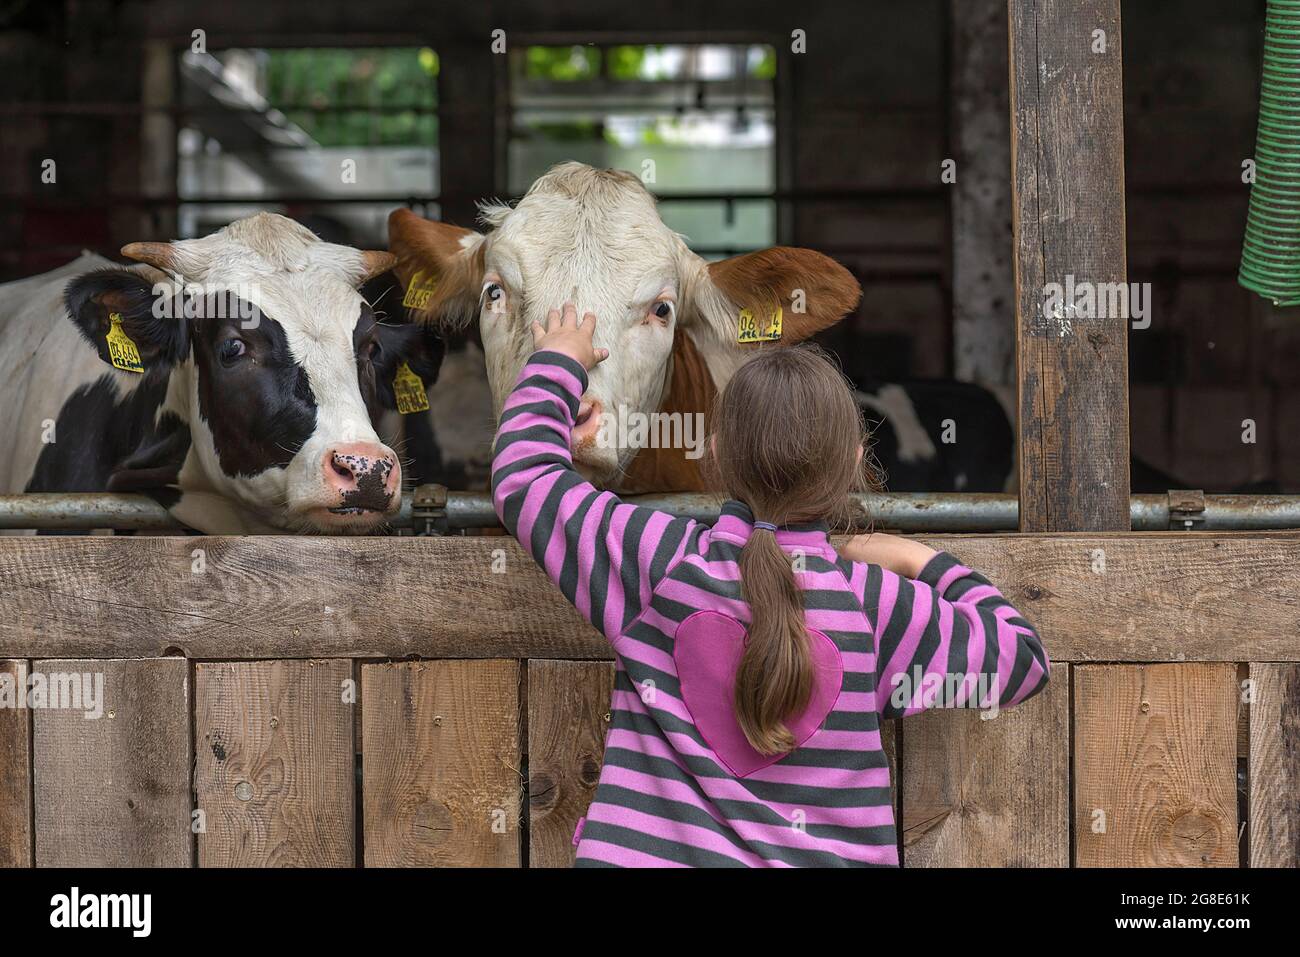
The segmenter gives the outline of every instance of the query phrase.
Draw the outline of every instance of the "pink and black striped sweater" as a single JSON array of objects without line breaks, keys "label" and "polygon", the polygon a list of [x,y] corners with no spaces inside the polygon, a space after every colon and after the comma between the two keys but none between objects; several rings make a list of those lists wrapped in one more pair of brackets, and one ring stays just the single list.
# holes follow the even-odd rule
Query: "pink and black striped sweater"
[{"label": "pink and black striped sweater", "polygon": [[617,671],[602,774],[577,846],[578,866],[835,866],[898,865],[888,763],[881,746],[880,722],[932,707],[1014,706],[1045,687],[1050,666],[1036,631],[993,585],[946,553],[936,554],[914,582],[877,566],[843,560],[830,544],[825,525],[790,526],[776,532],[782,549],[798,558],[816,679],[810,705],[790,726],[799,745],[787,755],[764,756],[750,748],[732,713],[732,690],[750,613],[741,595],[737,561],[752,530],[752,515],[742,503],[728,502],[714,527],[619,501],[589,484],[572,467],[569,436],[588,377],[580,364],[557,352],[539,352],[526,364],[501,416],[493,468],[493,498],[501,519],[584,616],[612,642]]}]

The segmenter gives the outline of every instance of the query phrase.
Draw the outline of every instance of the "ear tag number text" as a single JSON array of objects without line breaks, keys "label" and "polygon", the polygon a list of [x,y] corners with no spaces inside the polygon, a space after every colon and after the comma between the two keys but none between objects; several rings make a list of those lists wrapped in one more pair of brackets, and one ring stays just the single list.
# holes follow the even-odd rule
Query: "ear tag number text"
[{"label": "ear tag number text", "polygon": [[431,274],[427,276],[423,269],[415,273],[409,284],[402,303],[405,308],[422,309],[426,308],[437,287],[436,277]]},{"label": "ear tag number text", "polygon": [[779,340],[782,336],[783,326],[783,311],[779,306],[770,317],[766,328],[760,328],[751,309],[742,309],[739,314],[738,321],[738,331],[737,342],[744,343]]},{"label": "ear tag number text", "polygon": [[111,364],[120,370],[140,374],[144,372],[141,356],[136,345],[123,329],[121,315],[113,312],[110,316],[110,328],[106,336]]},{"label": "ear tag number text", "polygon": [[430,406],[423,382],[411,369],[407,361],[403,361],[399,366],[393,382],[394,392],[398,411],[404,415],[428,410]]}]

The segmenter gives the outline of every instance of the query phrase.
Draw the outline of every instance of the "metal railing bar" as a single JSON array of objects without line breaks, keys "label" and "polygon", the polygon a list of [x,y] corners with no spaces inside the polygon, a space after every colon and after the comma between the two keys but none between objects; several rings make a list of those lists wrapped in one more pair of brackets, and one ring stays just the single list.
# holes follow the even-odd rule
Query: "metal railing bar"
[{"label": "metal railing bar", "polygon": [[[1014,531],[1018,526],[1018,499],[1010,494],[950,493],[868,493],[854,496],[853,526],[913,532],[985,533]],[[1215,531],[1300,529],[1300,495],[1244,495],[1175,492],[1134,495],[1129,502],[1133,531],[1188,529]],[[60,530],[113,529],[147,531],[178,531],[180,526],[163,507],[145,495],[104,493],[31,493],[0,496],[0,530]],[[401,511],[390,525],[397,530],[423,528],[433,523],[452,531],[500,527],[488,493],[451,491],[435,509],[416,508],[414,494],[406,493]],[[626,501],[711,523],[717,518],[722,496],[705,492],[625,496]]]}]

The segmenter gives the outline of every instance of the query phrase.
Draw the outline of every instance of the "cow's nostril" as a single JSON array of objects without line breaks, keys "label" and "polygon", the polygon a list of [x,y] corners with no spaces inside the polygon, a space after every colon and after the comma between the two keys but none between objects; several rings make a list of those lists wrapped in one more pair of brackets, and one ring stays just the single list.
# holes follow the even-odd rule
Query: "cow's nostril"
[{"label": "cow's nostril", "polygon": [[343,478],[350,479],[354,478],[354,473],[346,457],[337,455],[332,456],[332,467],[335,473]]}]

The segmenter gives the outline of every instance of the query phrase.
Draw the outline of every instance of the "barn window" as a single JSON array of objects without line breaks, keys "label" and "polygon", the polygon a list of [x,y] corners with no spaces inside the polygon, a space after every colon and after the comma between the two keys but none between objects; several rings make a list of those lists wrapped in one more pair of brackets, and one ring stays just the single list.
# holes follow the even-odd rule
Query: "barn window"
[{"label": "barn window", "polygon": [[198,236],[268,207],[302,220],[327,240],[385,249],[387,213],[395,206],[414,201],[421,212],[437,215],[432,200],[438,190],[437,54],[427,47],[382,48],[230,49],[210,54],[187,51],[179,57],[181,113],[178,135],[179,237]]},{"label": "barn window", "polygon": [[556,162],[571,160],[637,172],[660,200],[663,220],[688,237],[695,251],[712,258],[772,245],[777,238],[775,103],[776,54],[771,46],[746,44],[521,46],[510,53],[507,102],[506,187],[511,195],[521,195],[536,178]]}]

